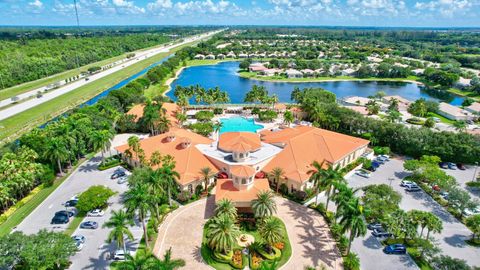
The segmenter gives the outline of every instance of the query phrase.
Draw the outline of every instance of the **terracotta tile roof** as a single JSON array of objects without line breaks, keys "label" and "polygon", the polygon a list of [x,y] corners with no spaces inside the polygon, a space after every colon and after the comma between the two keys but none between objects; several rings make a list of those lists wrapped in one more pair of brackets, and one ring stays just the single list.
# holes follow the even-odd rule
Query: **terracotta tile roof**
[{"label": "terracotta tile roof", "polygon": [[233,175],[241,177],[249,177],[253,176],[256,172],[255,169],[250,166],[242,165],[235,165],[233,166],[232,166],[230,171]]},{"label": "terracotta tile roof", "polygon": [[215,201],[217,202],[223,199],[228,199],[234,202],[250,202],[257,198],[257,194],[258,194],[262,191],[266,191],[270,190],[269,184],[267,179],[255,179],[251,188],[244,190],[238,190],[234,185],[232,179],[218,179],[217,181],[215,195]]},{"label": "terracotta tile roof", "polygon": [[314,160],[321,162],[326,161],[332,164],[341,160],[346,156],[360,148],[368,145],[369,141],[362,139],[322,129],[305,126],[297,126],[299,127],[285,129],[275,132],[261,132],[263,142],[281,145],[285,148],[265,166],[263,170],[268,172],[277,167],[284,169],[287,178],[303,183],[309,179],[309,173],[312,169],[311,164]]},{"label": "terracotta tile roof", "polygon": [[[216,172],[219,170],[211,163],[209,159],[200,152],[195,146],[197,144],[210,144],[212,140],[190,131],[178,128],[171,128],[170,132],[163,134],[147,138],[140,141],[140,147],[144,150],[146,159],[148,160],[154,151],[159,151],[163,156],[167,154],[173,156],[176,162],[176,166],[175,170],[180,174],[179,184],[185,185],[200,178],[200,169],[204,167],[210,167]],[[116,147],[116,150],[122,153],[129,148],[128,144]],[[191,144],[188,148],[183,148],[181,144],[185,142],[190,142]],[[174,133],[175,139],[170,142],[166,138]]]},{"label": "terracotta tile roof", "polygon": [[237,150],[241,150],[244,149],[248,151],[256,151],[261,147],[261,143],[260,138],[256,133],[246,132],[225,132],[219,136],[218,148],[223,151],[230,152]]},{"label": "terracotta tile roof", "polygon": [[285,110],[287,109],[287,105],[283,103],[277,103],[274,105],[274,109],[279,110]]},{"label": "terracotta tile roof", "polygon": [[[173,103],[163,103],[162,106],[166,111],[166,116],[170,121],[173,124],[178,124],[178,120],[176,118],[176,113],[181,110],[179,106],[177,104]],[[145,105],[143,104],[138,104],[134,106],[125,114],[128,114],[136,116],[135,117],[134,121],[137,122],[143,115]]]}]

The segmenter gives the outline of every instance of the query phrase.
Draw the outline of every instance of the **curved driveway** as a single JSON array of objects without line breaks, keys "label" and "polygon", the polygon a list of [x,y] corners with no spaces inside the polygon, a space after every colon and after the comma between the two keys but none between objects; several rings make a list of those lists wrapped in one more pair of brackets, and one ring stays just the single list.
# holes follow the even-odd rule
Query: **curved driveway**
[{"label": "curved driveway", "polygon": [[[306,266],[316,266],[325,265],[332,269],[342,269],[341,264],[341,258],[330,235],[328,227],[323,218],[318,213],[313,210],[283,198],[277,197],[276,199],[278,211],[276,215],[283,220],[287,229],[292,247],[292,255],[290,259],[281,269],[302,269]],[[213,269],[204,263],[200,253],[201,243],[202,239],[203,227],[208,218],[213,215],[214,203],[214,196],[204,199],[185,206],[181,207],[168,216],[159,229],[159,233],[154,250],[155,255],[162,257],[166,250],[172,247],[172,258],[183,258],[186,262],[186,268],[198,270],[205,269]]]}]

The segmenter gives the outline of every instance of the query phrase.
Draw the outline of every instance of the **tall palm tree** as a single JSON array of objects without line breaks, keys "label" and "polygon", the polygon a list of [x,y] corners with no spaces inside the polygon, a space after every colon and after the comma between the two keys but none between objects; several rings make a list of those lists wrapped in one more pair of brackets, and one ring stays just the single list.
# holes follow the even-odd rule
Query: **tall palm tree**
[{"label": "tall palm tree", "polygon": [[134,240],[133,235],[128,226],[133,226],[134,224],[133,220],[132,220],[130,215],[129,215],[123,210],[118,211],[112,211],[112,215],[108,221],[103,224],[103,227],[112,229],[109,234],[107,240],[109,243],[116,242],[118,248],[123,248],[125,254],[127,254],[125,238],[126,236],[130,240]]},{"label": "tall palm tree", "polygon": [[128,141],[129,150],[135,154],[134,156],[136,160],[137,158],[138,160],[138,154],[141,148],[140,143],[140,141],[138,137],[136,136],[132,136],[128,138],[127,143]]},{"label": "tall palm tree", "polygon": [[437,233],[441,233],[441,232],[443,229],[443,225],[442,220],[437,216],[432,214],[427,216],[427,232],[426,239],[428,239],[431,232]]},{"label": "tall palm tree", "polygon": [[334,169],[331,165],[326,169],[322,168],[324,163],[319,163],[315,160],[311,165],[315,168],[308,173],[312,173],[311,179],[314,181],[315,185],[319,191],[324,191],[327,197],[326,208],[327,210],[331,195],[334,191],[334,187],[336,182],[343,182],[345,181],[340,171],[339,165]]},{"label": "tall palm tree", "polygon": [[180,178],[179,172],[175,171],[175,163],[173,160],[169,161],[167,160],[170,160],[171,156],[168,155],[164,157],[163,161],[162,166],[158,168],[155,172],[156,176],[157,174],[159,178],[160,179],[162,188],[167,191],[167,196],[170,207],[172,202],[171,198],[172,190],[175,190],[177,187],[177,182]]},{"label": "tall palm tree", "polygon": [[92,148],[96,151],[101,150],[102,160],[104,160],[104,154],[107,149],[110,148],[111,144],[111,139],[113,139],[113,133],[109,130],[95,130],[91,132],[90,137],[90,141]]},{"label": "tall palm tree", "polygon": [[67,149],[63,140],[57,137],[52,137],[52,138],[48,140],[45,150],[43,154],[46,159],[51,161],[52,163],[56,162],[58,167],[59,172],[63,177],[62,162],[67,159],[69,154]]},{"label": "tall palm tree", "polygon": [[283,226],[281,222],[278,218],[274,217],[267,217],[261,224],[259,228],[259,233],[262,238],[267,244],[271,246],[278,242],[282,240],[283,236]]},{"label": "tall palm tree", "polygon": [[211,179],[215,176],[215,172],[209,167],[202,167],[200,171],[201,178],[204,182],[205,189],[205,193],[208,193],[208,184],[210,180]]},{"label": "tall palm tree", "polygon": [[218,252],[223,252],[221,253],[226,254],[231,251],[236,242],[236,239],[240,236],[240,231],[239,227],[235,224],[234,220],[227,215],[221,215],[217,217],[214,217],[208,225],[208,232],[207,236],[208,242],[209,247]]},{"label": "tall palm tree", "polygon": [[274,214],[277,210],[276,204],[274,200],[274,194],[270,191],[262,191],[257,195],[257,199],[253,200],[252,203],[252,207],[255,217],[262,219],[268,216],[270,216]]},{"label": "tall palm tree", "polygon": [[161,153],[157,150],[151,154],[149,162],[149,165],[153,167],[157,166],[161,163],[162,159],[162,157]]},{"label": "tall palm tree", "polygon": [[353,189],[349,187],[346,183],[342,182],[336,182],[334,184],[336,192],[330,196],[333,202],[334,201],[337,207],[337,214],[340,215],[340,211],[344,210],[346,205],[350,200],[350,199],[354,197],[356,192],[360,189]]},{"label": "tall palm tree", "polygon": [[281,183],[280,183],[281,181],[284,177],[284,173],[285,173],[283,169],[279,167],[274,167],[269,174],[269,176],[273,179],[276,184],[276,190],[277,194],[279,192],[279,188]]},{"label": "tall palm tree", "polygon": [[131,186],[129,190],[125,193],[125,204],[128,213],[137,213],[140,221],[141,221],[146,245],[147,249],[149,246],[149,242],[146,223],[145,220],[147,217],[148,212],[150,212],[152,205],[152,197],[149,193],[147,184],[142,183],[138,183],[132,186]]},{"label": "tall palm tree", "polygon": [[122,262],[121,262],[115,267],[119,270],[144,270],[151,269],[150,266],[152,264],[156,261],[158,261],[158,260],[152,253],[147,250],[146,252],[138,252],[135,257],[128,254],[126,254],[126,260]]},{"label": "tall palm tree", "polygon": [[290,126],[290,124],[294,121],[294,117],[292,112],[287,110],[288,111],[285,111],[283,115],[284,119],[284,123],[288,126]]},{"label": "tall palm tree", "polygon": [[342,225],[343,230],[342,231],[344,234],[346,231],[350,231],[349,242],[347,252],[347,256],[349,253],[351,248],[351,244],[354,238],[360,236],[364,236],[367,231],[365,222],[364,217],[364,210],[365,212],[364,206],[360,204],[360,200],[356,197],[352,197],[349,202],[344,205],[344,209],[340,211],[341,213],[339,224]]},{"label": "tall palm tree", "polygon": [[218,201],[216,205],[217,205],[215,209],[215,215],[218,216],[223,215],[227,215],[231,218],[235,220],[237,217],[237,209],[234,205],[232,201],[228,199],[223,199],[219,201]]}]

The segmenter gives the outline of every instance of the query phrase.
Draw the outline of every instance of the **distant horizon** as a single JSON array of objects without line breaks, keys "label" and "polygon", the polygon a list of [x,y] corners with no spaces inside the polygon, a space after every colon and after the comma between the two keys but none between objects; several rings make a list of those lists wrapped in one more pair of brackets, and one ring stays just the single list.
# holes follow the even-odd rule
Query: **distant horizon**
[{"label": "distant horizon", "polygon": [[80,25],[87,26],[160,25],[174,25],[189,26],[193,25],[267,26],[359,27],[420,28],[480,28],[480,0],[77,0],[77,10],[73,0],[0,0],[0,25],[11,26],[76,26],[76,10],[78,11]]}]

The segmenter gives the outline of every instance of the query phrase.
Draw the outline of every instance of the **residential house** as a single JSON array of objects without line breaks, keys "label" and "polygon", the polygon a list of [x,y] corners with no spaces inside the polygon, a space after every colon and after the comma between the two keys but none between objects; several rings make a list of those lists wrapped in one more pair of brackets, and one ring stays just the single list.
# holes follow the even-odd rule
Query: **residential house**
[{"label": "residential house", "polygon": [[205,59],[205,55],[201,54],[198,54],[194,56],[194,59],[199,60],[204,60]]},{"label": "residential house", "polygon": [[303,76],[302,72],[299,71],[295,69],[287,69],[285,72],[287,77],[290,78],[302,78]]},{"label": "residential house", "polygon": [[464,109],[470,112],[479,116],[480,116],[480,102],[475,102],[473,103],[469,106]]},{"label": "residential house", "polygon": [[474,115],[470,112],[466,110],[464,110],[458,107],[451,105],[447,103],[441,102],[439,105],[439,109],[438,113],[443,116],[449,119],[454,120],[461,120],[465,121],[466,120],[470,120],[474,119]]}]

